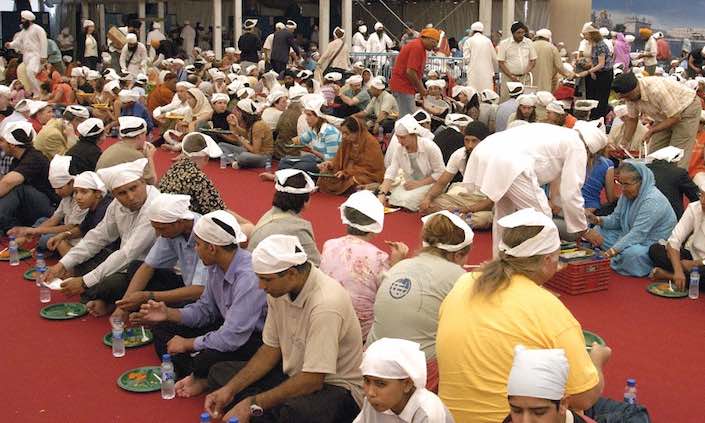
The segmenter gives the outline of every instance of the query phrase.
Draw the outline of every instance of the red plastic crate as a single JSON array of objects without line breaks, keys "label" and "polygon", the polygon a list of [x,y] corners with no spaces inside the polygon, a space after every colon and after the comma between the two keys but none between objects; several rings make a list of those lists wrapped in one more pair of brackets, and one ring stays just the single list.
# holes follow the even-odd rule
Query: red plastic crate
[{"label": "red plastic crate", "polygon": [[604,258],[600,259],[591,259],[568,262],[565,268],[555,274],[553,278],[546,283],[547,287],[572,295],[576,295],[604,290],[608,289],[610,274],[610,259]]}]

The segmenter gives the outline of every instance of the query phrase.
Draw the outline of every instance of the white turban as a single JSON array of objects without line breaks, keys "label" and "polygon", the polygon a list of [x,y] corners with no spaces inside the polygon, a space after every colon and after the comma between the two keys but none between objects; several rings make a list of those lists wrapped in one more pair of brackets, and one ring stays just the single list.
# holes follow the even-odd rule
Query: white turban
[{"label": "white turban", "polygon": [[573,129],[580,133],[589,151],[594,154],[600,151],[607,145],[608,139],[602,118],[594,121],[584,121],[580,120],[576,122]]},{"label": "white turban", "polygon": [[120,91],[118,95],[121,102],[125,103],[130,102],[136,102],[138,99],[138,95],[134,92],[130,90],[126,90],[124,89]]},{"label": "white turban", "polygon": [[439,79],[437,80],[427,80],[425,84],[427,88],[434,87],[440,87],[438,88],[443,89],[446,87],[446,83],[443,79]]},{"label": "white turban", "polygon": [[101,74],[98,71],[90,70],[89,71],[86,75],[86,79],[90,81],[97,80],[101,78]]},{"label": "white turban", "polygon": [[117,80],[111,80],[104,85],[103,90],[105,92],[112,92],[116,89],[120,87],[120,82]]},{"label": "white turban", "polygon": [[45,101],[39,101],[33,100],[29,105],[29,110],[30,116],[32,116],[36,114],[46,107],[49,106],[49,103]]},{"label": "white turban", "polygon": [[[372,192],[367,190],[363,190],[353,193],[340,207],[341,220],[344,224],[364,232],[373,233],[381,233],[383,229],[384,219],[384,206]],[[345,215],[345,208],[349,208],[354,209],[373,220],[373,223],[366,225],[362,225],[351,222]]]},{"label": "white turban", "polygon": [[89,118],[82,122],[77,126],[77,130],[80,135],[86,137],[97,135],[103,132],[104,128],[104,124],[101,119],[93,118]]},{"label": "white turban", "polygon": [[507,83],[507,87],[509,91],[510,95],[518,95],[524,92],[524,86],[523,84],[519,82],[510,81],[508,82]]},{"label": "white turban", "polygon": [[118,118],[119,122],[119,133],[120,137],[133,138],[139,135],[147,132],[147,125],[144,119],[138,117],[130,116],[122,116]]},{"label": "white turban", "polygon": [[481,92],[480,96],[482,102],[490,103],[495,101],[495,100],[499,99],[499,95],[494,91],[490,89],[486,89]]},{"label": "white turban", "polygon": [[185,81],[181,81],[176,84],[177,89],[178,88],[180,88],[188,90],[188,89],[195,88],[195,85],[189,82]]},{"label": "white turban", "polygon": [[299,79],[307,79],[313,76],[313,72],[307,69],[305,69],[300,71],[296,74],[296,77]]},{"label": "white turban", "polygon": [[5,128],[2,136],[9,144],[21,146],[25,147],[32,144],[33,139],[36,135],[31,123],[27,121],[15,121],[8,124]]},{"label": "white turban", "polygon": [[286,27],[289,29],[295,29],[297,28],[297,24],[295,21],[291,20],[287,20]]},{"label": "white turban", "polygon": [[383,25],[381,22],[376,22],[374,26],[375,31],[376,31],[385,27]]},{"label": "white turban", "polygon": [[[223,153],[222,150],[214,140],[208,135],[196,132],[191,132],[182,138],[182,151],[185,156],[192,157],[207,156],[210,158],[217,158],[221,157]],[[191,147],[192,144],[200,143],[202,139],[205,143],[205,147],[200,150],[194,151],[196,147]]]},{"label": "white turban", "polygon": [[234,216],[226,211],[222,210],[217,210],[202,216],[196,223],[193,230],[196,235],[205,242],[218,246],[226,246],[234,244],[238,244],[246,241],[247,237],[242,231],[239,224]]},{"label": "white turban", "polygon": [[254,115],[258,114],[258,108],[256,103],[250,99],[249,98],[245,98],[245,99],[238,101],[237,104],[238,109],[242,111],[249,114]]},{"label": "white turban", "polygon": [[383,338],[372,343],[363,354],[363,358],[360,368],[363,375],[389,379],[405,379],[410,378],[417,389],[425,389],[427,378],[426,358],[418,343],[403,339]]},{"label": "white turban", "polygon": [[576,101],[575,106],[574,105],[575,110],[584,111],[590,111],[598,106],[599,102],[596,100],[580,100]]},{"label": "white turban", "polygon": [[401,136],[412,134],[421,135],[423,131],[422,132],[422,127],[418,121],[411,115],[406,115],[398,120],[395,125],[395,131],[394,129],[396,135],[403,135]]},{"label": "white turban", "polygon": [[252,97],[256,94],[255,93],[254,89],[248,87],[244,87],[237,90],[236,95],[239,99],[247,99]]},{"label": "white turban", "polygon": [[308,258],[298,238],[294,236],[279,234],[274,234],[266,238],[259,243],[252,253],[252,266],[255,273],[260,274],[275,274],[287,270],[292,267],[300,265],[306,262]]},{"label": "white turban", "polygon": [[557,101],[552,101],[546,106],[546,110],[552,112],[563,115],[565,112],[564,108],[563,108],[562,104]]},{"label": "white turban", "polygon": [[684,155],[684,150],[674,146],[667,146],[651,153],[647,155],[647,159],[656,160],[664,160],[670,162],[679,162]]},{"label": "white turban", "polygon": [[536,36],[543,38],[549,41],[551,41],[552,35],[551,31],[545,28],[541,29],[536,32]]},{"label": "white turban", "polygon": [[95,190],[100,191],[104,194],[107,192],[106,186],[100,178],[95,172],[89,171],[85,171],[75,177],[74,182],[74,188],[78,188]]},{"label": "white turban", "polygon": [[[291,168],[287,169],[279,170],[275,173],[275,189],[278,191],[293,194],[305,194],[313,192],[316,187],[315,183],[308,174],[301,170]],[[291,177],[299,174],[303,175],[306,182],[304,187],[300,188],[296,188],[289,186],[285,186],[288,179]]]},{"label": "white turban", "polygon": [[236,50],[234,47],[228,47],[225,49],[225,53],[228,54],[235,54]]},{"label": "white turban", "polygon": [[538,101],[538,99],[536,95],[532,94],[523,94],[518,97],[517,101],[519,105],[524,106],[528,106],[535,107]]},{"label": "white turban", "polygon": [[83,69],[82,67],[74,67],[71,71],[71,77],[82,77],[84,76]]},{"label": "white turban", "polygon": [[214,103],[220,101],[225,101],[226,103],[230,101],[230,99],[228,95],[223,93],[216,93],[212,95],[211,99],[211,103]]},{"label": "white turban", "polygon": [[484,32],[484,26],[482,22],[476,21],[478,22],[475,22],[471,25],[470,30],[474,32]]},{"label": "white turban", "polygon": [[544,228],[537,235],[522,242],[518,245],[514,247],[509,247],[501,240],[499,246],[499,250],[512,257],[531,257],[539,255],[544,255],[558,251],[560,248],[560,240],[558,230],[552,219],[540,212],[532,208],[525,208],[502,218],[496,222],[503,228],[515,228],[521,226],[540,226]]},{"label": "white turban", "polygon": [[275,25],[275,29],[278,30],[284,29],[285,28],[285,24],[282,22],[277,22]]},{"label": "white turban", "polygon": [[564,349],[528,349],[522,345],[516,345],[514,359],[507,383],[507,396],[516,396],[537,398],[558,401],[564,398],[569,371],[569,365]]},{"label": "white turban", "polygon": [[419,109],[411,115],[419,124],[430,123],[431,123],[431,115],[423,109]]},{"label": "white turban", "polygon": [[120,164],[106,168],[98,169],[97,173],[109,189],[112,190],[135,181],[143,177],[145,167],[148,162],[148,158],[141,158],[134,161]]},{"label": "white turban", "polygon": [[91,20],[87,19],[83,21],[83,28],[88,28],[86,27],[94,26],[95,28],[95,23]]},{"label": "white turban", "polygon": [[297,84],[296,84],[289,88],[288,95],[290,100],[293,101],[297,101],[301,100],[302,97],[308,94],[308,92],[305,87],[303,87]]},{"label": "white turban", "polygon": [[302,97],[302,102],[304,110],[307,110],[315,113],[318,117],[325,118],[325,114],[321,111],[321,107],[325,104],[325,98],[320,94],[307,94]]},{"label": "white turban", "polygon": [[553,94],[547,91],[538,91],[535,95],[538,101],[538,104],[545,107],[551,102],[556,100],[556,99],[553,95]]},{"label": "white turban", "polygon": [[20,16],[21,14],[21,18],[30,21],[35,21],[36,17],[32,12],[27,10],[22,10]]},{"label": "white turban", "polygon": [[346,80],[346,84],[352,85],[353,84],[360,84],[364,81],[363,80],[361,75],[353,75]]},{"label": "white turban", "polygon": [[466,127],[469,123],[473,121],[470,117],[464,114],[458,113],[449,113],[445,118],[444,125],[451,127],[462,128]]},{"label": "white turban", "polygon": [[625,41],[628,43],[633,43],[635,40],[635,36],[631,34],[627,34],[626,36],[625,34]]},{"label": "white turban", "polygon": [[90,117],[90,113],[86,107],[79,105],[70,105],[66,107],[65,111],[70,113],[75,116],[80,118],[87,119]]},{"label": "white turban", "polygon": [[384,90],[386,86],[385,82],[381,79],[377,77],[374,77],[370,82],[370,87],[372,87],[380,90]]},{"label": "white turban", "polygon": [[127,43],[129,44],[133,44],[137,43],[137,38],[136,34],[132,33],[128,33],[125,38]]},{"label": "white turban", "polygon": [[[444,216],[450,220],[452,224],[463,231],[465,236],[463,241],[460,243],[455,245],[447,244],[436,244],[431,246],[450,252],[456,252],[461,250],[471,244],[472,244],[474,238],[474,234],[472,230],[465,220],[464,220],[457,215],[452,213],[447,210],[443,210],[438,212],[427,215],[421,218],[424,225],[428,223],[432,218],[438,215]],[[423,242],[424,247],[429,246],[426,242]]]},{"label": "white turban", "polygon": [[284,88],[276,88],[278,89],[273,89],[270,93],[267,98],[267,102],[271,105],[274,105],[277,101],[283,97],[286,98],[288,95],[288,91]]},{"label": "white turban", "polygon": [[477,92],[474,88],[466,86],[460,85],[456,85],[452,87],[451,92],[451,97],[453,98],[457,97],[461,93],[465,94],[468,99],[472,98],[473,96],[477,94]]},{"label": "white turban", "polygon": [[328,72],[324,77],[325,80],[328,81],[332,81],[334,82],[342,80],[342,74],[338,72]]},{"label": "white turban", "polygon": [[246,29],[250,29],[254,28],[257,24],[258,20],[256,19],[248,19],[244,21],[243,27]]},{"label": "white turban", "polygon": [[367,26],[365,25],[360,25],[358,28],[359,32],[362,34],[366,34],[367,30]]},{"label": "white turban", "polygon": [[57,189],[63,187],[75,178],[69,173],[69,169],[72,158],[71,156],[66,156],[57,154],[51,160],[49,168],[48,178],[52,188]]},{"label": "white turban", "polygon": [[174,223],[180,220],[194,220],[194,214],[189,210],[191,197],[188,195],[160,193],[151,203],[147,212],[147,216],[150,221],[160,223]]}]

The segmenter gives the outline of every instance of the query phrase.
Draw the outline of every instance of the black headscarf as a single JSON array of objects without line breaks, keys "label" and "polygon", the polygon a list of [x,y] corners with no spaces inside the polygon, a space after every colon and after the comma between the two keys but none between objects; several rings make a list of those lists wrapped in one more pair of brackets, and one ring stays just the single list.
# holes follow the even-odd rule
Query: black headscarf
[{"label": "black headscarf", "polygon": [[521,29],[523,29],[528,32],[528,30],[526,26],[520,21],[515,21],[511,26],[511,32],[514,33],[518,30]]},{"label": "black headscarf", "polygon": [[638,79],[636,77],[633,73],[629,72],[630,73],[623,73],[615,77],[612,84],[612,88],[616,93],[620,94],[624,94],[629,92],[635,89],[638,83]]}]

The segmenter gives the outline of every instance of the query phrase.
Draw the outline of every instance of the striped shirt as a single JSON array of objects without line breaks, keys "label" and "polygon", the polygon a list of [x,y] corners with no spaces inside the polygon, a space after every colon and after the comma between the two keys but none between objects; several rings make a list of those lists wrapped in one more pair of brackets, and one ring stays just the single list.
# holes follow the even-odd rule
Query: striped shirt
[{"label": "striped shirt", "polygon": [[636,102],[628,101],[626,103],[629,117],[638,118],[641,112],[658,122],[680,114],[692,103],[696,95],[695,91],[682,84],[667,78],[654,76],[652,77],[645,77],[638,81],[641,98]]},{"label": "striped shirt", "polygon": [[312,149],[320,153],[324,156],[324,160],[332,160],[336,155],[341,139],[340,131],[332,125],[324,122],[317,135],[313,130],[309,129],[300,136],[300,140],[303,145],[307,145]]}]

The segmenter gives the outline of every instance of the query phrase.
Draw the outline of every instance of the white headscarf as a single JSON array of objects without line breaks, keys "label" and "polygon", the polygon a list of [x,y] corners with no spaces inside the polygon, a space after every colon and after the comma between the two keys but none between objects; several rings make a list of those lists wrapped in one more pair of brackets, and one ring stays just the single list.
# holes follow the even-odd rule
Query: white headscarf
[{"label": "white headscarf", "polygon": [[217,210],[202,216],[196,223],[193,230],[196,235],[205,242],[218,246],[227,246],[233,244],[238,244],[247,240],[246,236],[242,231],[235,217],[226,211],[222,210]]},{"label": "white headscarf", "polygon": [[537,235],[522,242],[518,245],[510,248],[502,241],[500,241],[499,250],[512,257],[530,257],[552,253],[559,250],[560,246],[560,239],[557,227],[553,221],[546,215],[531,208],[526,208],[504,217],[497,222],[502,228],[515,228],[521,226],[540,226],[544,228]]},{"label": "white headscarf", "polygon": [[[183,154],[189,157],[207,156],[210,158],[218,158],[222,156],[223,152],[216,142],[208,135],[196,132],[191,132],[184,136],[182,143],[182,150]],[[191,151],[190,145],[198,142],[201,140],[205,141],[206,146],[202,149],[197,151]]]},{"label": "white headscarf", "polygon": [[[444,216],[450,220],[452,224],[462,230],[463,230],[465,236],[463,241],[457,245],[443,244],[436,244],[431,246],[450,252],[456,252],[461,250],[472,243],[474,237],[474,233],[468,224],[458,216],[446,210],[443,210],[438,212],[427,215],[421,218],[424,225],[428,223],[432,218],[438,215]],[[423,246],[426,247],[430,245],[424,241]]]},{"label": "white headscarf", "polygon": [[130,116],[122,116],[118,118],[119,124],[119,131],[120,137],[127,138],[133,138],[139,135],[147,132],[147,125],[144,119],[138,117]]},{"label": "white headscarf", "polygon": [[[287,169],[279,170],[275,173],[275,189],[278,191],[293,194],[305,194],[313,192],[316,187],[315,183],[308,174],[301,170],[291,168]],[[302,174],[306,182],[305,186],[301,188],[296,188],[284,185],[291,176]]]},{"label": "white headscarf", "polygon": [[176,222],[179,220],[194,220],[194,214],[189,210],[191,197],[188,195],[161,193],[153,200],[149,207],[147,215],[150,221],[167,224]]},{"label": "white headscarf", "polygon": [[134,161],[120,164],[113,166],[97,170],[97,173],[109,189],[112,190],[142,178],[144,173],[144,169],[148,162],[148,158],[141,158]]},{"label": "white headscarf", "polygon": [[21,146],[25,147],[32,144],[32,142],[36,134],[31,123],[23,120],[24,121],[18,121],[10,122],[5,128],[2,136],[9,144]]},{"label": "white headscarf", "polygon": [[423,127],[420,124],[412,115],[406,115],[398,120],[395,125],[395,135],[407,135],[412,134],[421,135]]},{"label": "white headscarf", "polygon": [[418,343],[402,339],[382,338],[372,343],[363,354],[363,358],[360,368],[363,375],[389,379],[411,379],[417,389],[425,389],[427,379],[426,358]]},{"label": "white headscarf", "polygon": [[[373,233],[381,233],[383,229],[384,219],[384,206],[372,192],[367,190],[363,190],[353,193],[340,207],[341,220],[344,224],[364,232]],[[366,225],[355,224],[345,217],[345,208],[349,208],[354,209],[373,220],[373,223]]]},{"label": "white headscarf", "polygon": [[589,151],[594,154],[603,149],[608,144],[608,138],[605,129],[603,119],[601,118],[594,121],[588,121],[578,120],[575,124],[573,129],[580,133]]},{"label": "white headscarf", "polygon": [[515,350],[513,365],[508,378],[507,391],[508,396],[517,396],[538,398],[556,401],[563,399],[569,372],[569,365],[564,349],[528,349],[522,345],[516,345]]},{"label": "white headscarf", "polygon": [[281,272],[295,266],[301,265],[307,261],[307,256],[298,238],[294,236],[278,234],[274,234],[266,238],[259,243],[252,253],[252,266],[255,273],[260,274],[273,274]]},{"label": "white headscarf", "polygon": [[75,177],[74,182],[74,188],[78,188],[95,190],[100,191],[104,194],[108,191],[105,185],[98,175],[94,172],[90,171],[85,171]]},{"label": "white headscarf", "polygon": [[651,153],[647,157],[647,161],[658,160],[664,160],[670,162],[679,162],[684,155],[684,150],[674,146],[667,146]]},{"label": "white headscarf", "polygon": [[57,189],[63,187],[75,178],[69,173],[69,169],[72,158],[71,156],[66,156],[57,154],[51,160],[49,168],[48,178],[52,188]]}]

